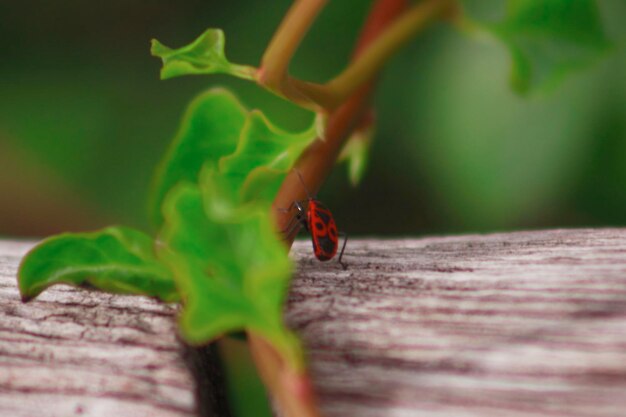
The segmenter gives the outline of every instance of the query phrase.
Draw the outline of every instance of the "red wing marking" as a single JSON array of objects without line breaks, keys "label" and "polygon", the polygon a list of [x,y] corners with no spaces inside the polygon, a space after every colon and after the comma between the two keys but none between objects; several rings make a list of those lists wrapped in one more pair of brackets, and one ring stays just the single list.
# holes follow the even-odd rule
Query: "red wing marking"
[{"label": "red wing marking", "polygon": [[330,259],[336,254],[338,245],[337,236],[337,230],[335,222],[331,212],[316,200],[309,201],[309,209],[307,218],[310,231],[311,230],[313,247],[315,255],[320,261],[325,261]]}]

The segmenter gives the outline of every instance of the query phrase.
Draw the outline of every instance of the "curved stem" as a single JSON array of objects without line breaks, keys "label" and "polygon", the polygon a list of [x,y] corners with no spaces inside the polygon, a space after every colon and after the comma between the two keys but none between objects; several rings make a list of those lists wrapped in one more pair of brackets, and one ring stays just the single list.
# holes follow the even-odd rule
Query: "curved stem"
[{"label": "curved stem", "polygon": [[326,4],[328,0],[296,0],[286,15],[269,44],[263,56],[260,69],[257,78],[261,84],[273,90],[282,91],[284,82],[287,78],[288,66],[300,43],[320,11]]},{"label": "curved stem", "polygon": [[[329,117],[324,140],[316,140],[302,155],[296,163],[296,167],[301,174],[308,190],[315,195],[331,171],[346,139],[348,138],[352,130],[360,121],[363,115],[369,106],[369,98],[373,89],[374,80],[370,79],[358,88]],[[376,0],[371,10],[355,48],[355,54],[353,59],[357,60],[381,34],[385,33],[404,12],[407,5],[407,0]],[[287,175],[273,202],[273,210],[278,230],[284,230],[290,220],[290,216],[276,209],[290,206],[293,201],[305,199],[306,193],[297,175]],[[287,242],[291,246],[292,241]]]},{"label": "curved stem", "polygon": [[378,72],[391,56],[416,34],[444,12],[455,2],[451,0],[425,0],[420,2],[400,17],[382,34],[367,47],[363,51],[351,65],[346,68],[343,72],[326,84],[326,87],[339,97],[347,96]]},{"label": "curved stem", "polygon": [[[325,140],[317,140],[305,151],[296,164],[307,187],[303,187],[297,175],[288,175],[282,185],[273,203],[272,209],[275,214],[282,213],[275,208],[288,207],[293,201],[306,198],[305,188],[315,194],[331,170],[345,140],[349,136],[350,132],[359,122],[364,112],[369,106],[369,98],[374,84],[371,80],[359,88],[348,100],[329,116]],[[258,335],[249,332],[249,345],[260,374],[266,385],[278,401],[286,417],[320,417],[309,376],[305,373],[298,373],[289,367],[272,346]],[[403,11],[406,5],[406,0],[376,0],[356,47],[356,55],[387,26]],[[278,230],[284,229],[289,221],[289,216],[282,215],[275,218]]]},{"label": "curved stem", "polygon": [[[303,107],[319,112],[328,112],[337,109],[360,86],[377,73],[390,57],[417,33],[437,18],[443,16],[458,6],[456,0],[422,0],[388,26],[375,23],[367,23],[376,27],[376,39],[369,34],[367,39],[361,38],[356,48],[359,53],[355,54],[356,58],[343,72],[325,84],[303,81],[288,75],[288,66],[300,42],[321,10],[328,0],[297,0],[289,11],[283,22],[277,31],[264,54],[261,67],[258,71],[256,77],[258,83],[273,92]],[[362,33],[374,33],[373,29]],[[392,10],[393,6],[388,8],[383,10]],[[375,21],[383,21],[380,17]]]},{"label": "curved stem", "polygon": [[[305,186],[294,172],[286,177],[274,200],[272,207],[277,229],[282,230],[289,224],[290,217],[277,208],[289,207],[293,201],[306,199],[306,190],[315,194],[332,169],[345,141],[355,127],[359,124],[370,105],[369,100],[374,87],[374,77],[386,59],[431,19],[435,18],[451,0],[424,0],[404,17],[399,18],[406,8],[407,0],[376,0],[355,49],[353,64],[327,85],[319,85],[289,78],[285,72],[295,48],[282,56],[283,61],[271,69],[285,90],[280,91],[286,96],[294,96],[304,101],[306,107],[314,108],[321,104],[328,109],[336,109],[330,114],[324,139],[315,141],[301,156],[296,164]],[[264,381],[278,401],[286,417],[320,417],[308,374],[294,372],[275,349],[258,335],[249,332],[250,349]],[[301,41],[301,36],[288,45],[291,49]],[[265,60],[272,48],[268,48]],[[282,74],[282,79],[276,74]],[[286,243],[292,245],[292,240]]]}]

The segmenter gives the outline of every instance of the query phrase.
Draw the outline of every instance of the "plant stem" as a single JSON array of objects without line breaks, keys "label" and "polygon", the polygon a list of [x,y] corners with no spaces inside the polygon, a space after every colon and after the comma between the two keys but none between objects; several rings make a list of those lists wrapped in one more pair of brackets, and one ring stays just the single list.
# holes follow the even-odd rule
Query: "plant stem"
[{"label": "plant stem", "polygon": [[424,28],[437,17],[447,10],[455,2],[452,0],[425,0],[418,3],[400,17],[383,33],[378,37],[359,55],[355,61],[340,74],[325,85],[338,97],[346,97],[377,73],[392,55],[418,32]]},{"label": "plant stem", "polygon": [[[287,175],[273,202],[272,208],[278,230],[284,230],[291,217],[279,210],[290,206],[293,201],[306,198],[306,189],[315,194],[332,169],[345,141],[352,131],[360,122],[369,106],[369,100],[374,87],[374,77],[387,59],[412,36],[427,23],[439,15],[453,0],[423,0],[403,17],[399,17],[406,9],[407,0],[376,0],[355,48],[353,63],[342,73],[325,86],[289,78],[287,74],[287,66],[306,30],[291,26],[292,22],[299,20],[307,29],[325,2],[321,0],[298,0],[279,29],[263,58],[262,71],[258,77],[264,85],[279,89],[279,93],[289,98],[294,97],[308,108],[323,107],[334,110],[329,117],[324,140],[315,141],[300,157],[296,164],[305,184],[304,188],[297,175]],[[286,417],[320,417],[308,374],[291,368],[276,350],[259,335],[248,333],[250,349],[264,382],[278,402]],[[278,63],[270,63],[272,57],[280,59]],[[285,40],[286,34],[291,34],[293,39]],[[303,3],[318,7],[304,8]]]},{"label": "plant stem", "polygon": [[[338,108],[329,117],[324,140],[317,140],[304,152],[296,163],[296,167],[301,174],[309,192],[315,195],[332,169],[345,141],[354,127],[358,125],[364,113],[368,109],[371,92],[373,88],[373,79],[364,83]],[[357,60],[369,47],[373,43],[388,30],[405,10],[407,6],[407,0],[377,0],[371,10],[355,48],[355,52],[353,60]],[[297,175],[293,174],[286,177],[273,202],[273,212],[275,216],[278,230],[284,230],[290,220],[290,215],[284,213],[277,209],[289,207],[293,201],[302,200],[308,196]]]},{"label": "plant stem", "polygon": [[248,340],[250,351],[262,379],[264,383],[280,406],[282,413],[285,417],[321,417],[316,402],[314,392],[311,386],[310,379],[306,371],[291,369],[286,362],[272,345],[259,335],[253,332],[248,332]]},{"label": "plant stem", "polygon": [[275,93],[304,107],[316,111],[332,111],[344,102],[357,88],[376,74],[392,55],[417,33],[438,17],[442,17],[457,6],[456,0],[424,0],[419,2],[390,25],[375,38],[370,38],[367,42],[361,41],[356,49],[360,52],[357,58],[340,74],[325,84],[318,84],[297,79],[288,75],[288,65],[304,35],[327,0],[298,0],[292,7],[270,43],[263,58],[261,68],[257,74],[257,82]]},{"label": "plant stem", "polygon": [[259,83],[273,90],[282,91],[287,77],[289,64],[300,43],[320,11],[326,4],[328,0],[296,0],[286,15],[269,44],[263,56],[260,69],[257,78]]}]

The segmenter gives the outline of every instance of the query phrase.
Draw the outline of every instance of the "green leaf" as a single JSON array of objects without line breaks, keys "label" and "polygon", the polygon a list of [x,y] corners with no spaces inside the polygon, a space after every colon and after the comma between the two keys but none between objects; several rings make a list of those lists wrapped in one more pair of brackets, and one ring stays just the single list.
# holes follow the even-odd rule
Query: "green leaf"
[{"label": "green leaf", "polygon": [[205,343],[223,334],[244,330],[258,333],[272,344],[294,366],[302,365],[302,357],[298,341],[285,327],[282,321],[282,305],[291,273],[291,265],[286,249],[274,229],[271,214],[271,203],[283,178],[303,151],[317,136],[315,124],[302,133],[289,133],[276,128],[258,111],[247,112],[232,95],[222,92],[210,93],[198,99],[188,112],[188,116],[157,177],[152,208],[156,213],[161,205],[162,211],[158,256],[171,270],[181,292],[185,306],[180,319],[182,335],[191,343]]},{"label": "green leaf", "polygon": [[230,181],[230,189],[240,190],[241,201],[262,201],[270,203],[273,199],[284,178],[302,152],[306,149],[317,136],[317,128],[315,122],[306,131],[299,133],[288,133],[274,126],[260,111],[256,110],[250,113],[241,133],[241,137],[235,152],[220,159],[219,164],[219,172]]},{"label": "green leaf", "polygon": [[520,93],[553,89],[570,73],[591,63],[609,49],[610,45],[602,26],[596,0],[508,0],[505,18],[501,22],[482,26],[503,42],[509,50],[512,58],[511,82],[514,89]]},{"label": "green leaf", "polygon": [[151,52],[153,56],[160,57],[164,63],[161,72],[161,80],[189,74],[202,74],[225,73],[244,79],[253,80],[256,69],[252,67],[233,64],[226,59],[224,52],[225,39],[224,34],[220,29],[208,29],[192,43],[177,49],[172,49],[165,46],[154,38],[151,43]]},{"label": "green leaf", "polygon": [[172,270],[185,299],[184,308],[180,318],[181,334],[191,343],[204,343],[225,333],[244,329],[260,333],[296,364],[301,362],[301,352],[297,340],[282,324],[282,305],[286,292],[292,268],[286,249],[273,229],[268,206],[263,204],[246,206],[246,210],[232,211],[222,209],[233,204],[231,190],[221,188],[227,184],[209,164],[201,176],[205,179],[202,190],[196,185],[189,183],[180,183],[168,196],[164,205],[165,223],[159,239],[163,242],[157,254]]},{"label": "green leaf", "polygon": [[196,182],[201,168],[207,162],[212,162],[216,164],[220,158],[235,151],[241,131],[243,127],[248,113],[233,94],[224,89],[212,89],[195,98],[185,112],[181,126],[174,140],[157,170],[153,184],[149,207],[149,212],[152,222],[158,227],[162,222],[161,206],[168,191],[181,180]]},{"label": "green leaf", "polygon": [[369,152],[374,132],[374,128],[370,127],[365,129],[356,130],[353,134],[347,141],[338,159],[338,162],[346,161],[348,166],[348,176],[351,184],[354,186],[358,185],[364,176],[369,156]]},{"label": "green leaf", "polygon": [[179,298],[172,275],[157,259],[153,251],[153,241],[149,236],[129,228],[117,227],[110,227],[97,232],[59,235],[45,240],[28,253],[21,263],[18,278],[20,292],[24,301],[34,298],[49,286],[57,284],[86,285],[105,291],[115,293],[144,295],[158,298],[167,302],[176,302]]},{"label": "green leaf", "polygon": [[221,157],[217,164],[214,157],[208,160],[199,176],[199,184],[192,182],[181,182],[168,195],[163,206],[165,221],[160,235],[161,247],[158,255],[172,270],[185,300],[181,321],[181,333],[191,343],[204,343],[223,334],[243,330],[253,331],[263,336],[295,367],[300,367],[303,361],[300,346],[296,338],[284,325],[282,319],[282,307],[291,274],[291,264],[285,248],[273,227],[270,205],[283,179],[302,152],[317,137],[315,125],[301,133],[284,132],[273,125],[258,111],[251,111],[240,133],[238,146],[231,154]]}]

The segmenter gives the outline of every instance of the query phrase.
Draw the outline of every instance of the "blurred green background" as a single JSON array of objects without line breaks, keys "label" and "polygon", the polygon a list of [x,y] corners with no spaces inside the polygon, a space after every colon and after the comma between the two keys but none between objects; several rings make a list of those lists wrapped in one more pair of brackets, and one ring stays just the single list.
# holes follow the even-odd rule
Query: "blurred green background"
[{"label": "blurred green background", "polygon": [[[471,40],[447,25],[439,25],[420,36],[391,61],[381,77],[375,101],[378,112],[378,128],[367,173],[360,187],[352,190],[347,181],[345,167],[339,166],[318,196],[333,210],[340,227],[353,235],[414,235],[552,227],[626,225],[626,55],[623,48],[626,32],[626,1],[600,0],[600,7],[608,35],[617,43],[614,51],[593,66],[571,76],[553,94],[519,98],[508,87],[509,57],[504,47],[493,42]],[[295,130],[309,125],[312,115],[274,97],[247,82],[216,76],[158,81],[159,61],[149,55],[149,40],[155,37],[174,48],[190,42],[207,27],[223,27],[227,37],[227,54],[233,62],[257,65],[267,43],[291,0],[172,1],[113,0],[104,2],[26,0],[0,3],[0,236],[39,236],[61,231],[92,229],[114,223],[147,228],[144,204],[152,172],[176,130],[185,106],[195,94],[213,85],[229,85],[249,107],[261,107],[276,124]],[[355,37],[369,6],[370,0],[331,0],[297,55],[291,71],[301,78],[324,81],[339,71],[348,59]],[[473,12],[497,16],[502,6],[490,0],[470,1]]]}]

